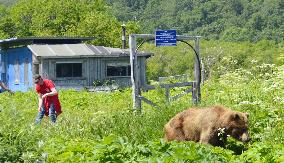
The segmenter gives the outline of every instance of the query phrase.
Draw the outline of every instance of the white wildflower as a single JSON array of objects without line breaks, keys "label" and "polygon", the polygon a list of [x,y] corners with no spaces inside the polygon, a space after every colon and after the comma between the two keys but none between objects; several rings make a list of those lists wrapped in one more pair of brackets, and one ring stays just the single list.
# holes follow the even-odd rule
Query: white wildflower
[{"label": "white wildflower", "polygon": [[44,144],[44,143],[41,139],[38,143],[38,147],[40,148],[45,145]]},{"label": "white wildflower", "polygon": [[42,153],[42,158],[46,159],[48,157],[48,153],[47,152],[43,152],[45,153]]},{"label": "white wildflower", "polygon": [[251,104],[251,102],[249,101],[243,101],[238,104],[240,105]]},{"label": "white wildflower", "polygon": [[252,61],[251,59],[251,63],[257,63],[258,61],[253,59]]}]

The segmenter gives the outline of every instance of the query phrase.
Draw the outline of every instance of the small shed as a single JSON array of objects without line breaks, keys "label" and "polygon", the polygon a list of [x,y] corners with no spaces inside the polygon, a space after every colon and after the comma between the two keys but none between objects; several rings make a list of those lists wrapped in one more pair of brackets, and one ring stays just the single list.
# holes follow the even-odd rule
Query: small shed
[{"label": "small shed", "polygon": [[[132,85],[130,77],[131,69],[128,49],[123,49],[92,45],[83,43],[83,42],[94,38],[15,38],[0,41],[0,45],[1,49],[0,53],[1,66],[0,64],[1,77],[0,79],[6,83],[11,90],[16,91],[26,91],[34,87],[32,80],[33,74],[41,74],[42,76],[53,80],[58,88],[73,88],[77,89],[86,88],[91,88],[94,86],[94,82],[99,83],[106,81],[113,81],[123,87]],[[151,53],[142,52],[138,52],[139,81],[143,85],[146,81],[146,59],[152,55]]]}]

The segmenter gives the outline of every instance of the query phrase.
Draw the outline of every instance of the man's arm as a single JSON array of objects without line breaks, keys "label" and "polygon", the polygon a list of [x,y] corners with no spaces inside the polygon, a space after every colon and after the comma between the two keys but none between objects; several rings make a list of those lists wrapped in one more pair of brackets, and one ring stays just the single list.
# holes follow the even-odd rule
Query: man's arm
[{"label": "man's arm", "polygon": [[43,95],[42,94],[42,99],[46,98],[48,96],[53,96],[58,94],[56,89],[55,88],[51,88],[51,92],[47,93]]},{"label": "man's arm", "polygon": [[42,94],[40,93],[38,93],[38,110],[39,112],[41,108],[43,103]]}]

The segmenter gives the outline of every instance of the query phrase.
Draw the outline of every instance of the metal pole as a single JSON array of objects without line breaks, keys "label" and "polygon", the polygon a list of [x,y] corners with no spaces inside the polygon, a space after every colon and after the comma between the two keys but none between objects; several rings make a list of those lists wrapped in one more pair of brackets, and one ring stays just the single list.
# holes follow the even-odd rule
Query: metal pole
[{"label": "metal pole", "polygon": [[122,29],[122,49],[126,49],[126,25],[124,24],[121,25]]},{"label": "metal pole", "polygon": [[[200,65],[201,66],[196,56],[195,61],[195,79],[196,83],[195,87],[196,91],[195,89],[196,97],[196,102],[200,102],[201,98],[200,86],[201,80],[201,69]],[[196,37],[195,42],[195,50],[197,54],[199,57],[200,58],[199,40],[199,37]]]}]

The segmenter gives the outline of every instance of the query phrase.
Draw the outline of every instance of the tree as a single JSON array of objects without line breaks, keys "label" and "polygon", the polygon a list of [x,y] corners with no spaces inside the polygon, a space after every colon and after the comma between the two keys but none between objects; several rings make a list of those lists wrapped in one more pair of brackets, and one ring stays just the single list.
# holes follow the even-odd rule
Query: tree
[{"label": "tree", "polygon": [[[62,36],[66,37],[75,36],[94,36],[98,39],[94,43],[107,46],[118,46],[120,41],[120,35],[121,31],[120,22],[109,12],[109,8],[103,0],[83,0],[79,1],[75,0],[47,0],[43,1],[39,0],[20,0],[17,4],[11,7],[5,16],[1,18],[2,25],[2,29],[10,29],[8,30],[3,30],[2,38],[13,37],[25,37],[32,36],[55,37]],[[132,25],[128,27],[135,29],[136,27]],[[131,31],[133,29],[127,29]]]}]

